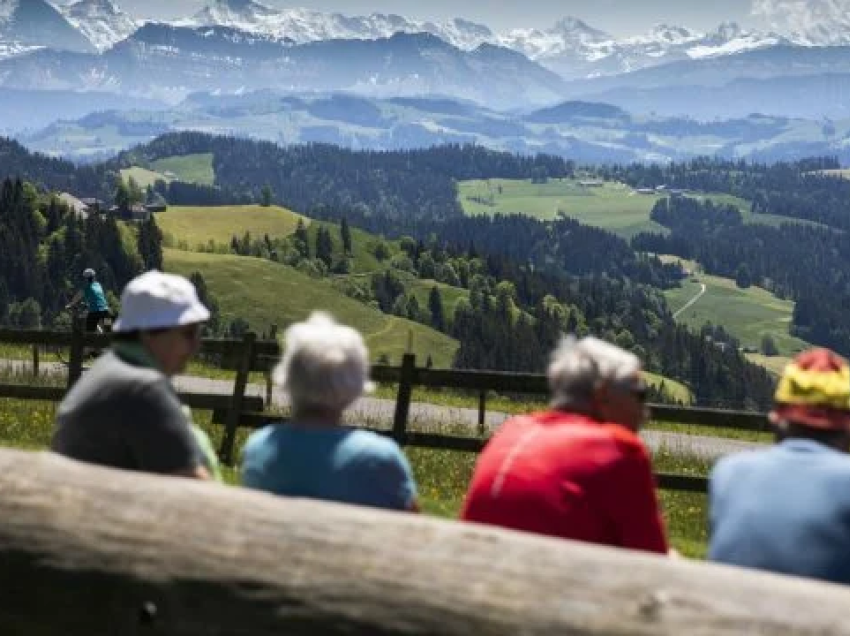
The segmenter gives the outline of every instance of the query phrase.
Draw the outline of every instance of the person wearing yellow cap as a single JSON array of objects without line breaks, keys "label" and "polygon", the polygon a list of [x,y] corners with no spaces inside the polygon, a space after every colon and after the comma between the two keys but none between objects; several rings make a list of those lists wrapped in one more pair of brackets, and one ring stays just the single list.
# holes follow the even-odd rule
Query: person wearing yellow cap
[{"label": "person wearing yellow cap", "polygon": [[801,353],[786,367],[776,390],[774,408],[768,416],[776,431],[777,444],[767,449],[725,457],[713,469],[710,481],[711,537],[709,557],[713,561],[850,585],[850,455],[850,367],[845,359],[826,349],[818,348]]}]

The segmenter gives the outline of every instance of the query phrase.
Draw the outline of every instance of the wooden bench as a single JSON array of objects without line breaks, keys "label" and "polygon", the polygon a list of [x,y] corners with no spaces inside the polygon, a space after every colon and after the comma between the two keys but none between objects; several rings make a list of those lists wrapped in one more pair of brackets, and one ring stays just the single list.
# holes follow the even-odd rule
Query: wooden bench
[{"label": "wooden bench", "polygon": [[414,515],[215,486],[190,480],[112,470],[72,461],[50,454],[0,450],[0,597],[0,634],[90,636],[97,634],[156,634],[164,636],[319,634],[329,636],[420,636],[513,635],[632,636],[637,634],[725,636],[759,634],[850,636],[850,591],[842,586],[701,562],[683,560]]}]

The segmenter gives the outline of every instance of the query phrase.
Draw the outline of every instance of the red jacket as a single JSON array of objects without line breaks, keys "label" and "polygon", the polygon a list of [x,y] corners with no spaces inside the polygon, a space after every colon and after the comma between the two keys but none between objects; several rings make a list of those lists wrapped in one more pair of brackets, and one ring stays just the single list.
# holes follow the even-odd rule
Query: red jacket
[{"label": "red jacket", "polygon": [[667,543],[658,505],[650,462],[643,443],[634,433],[619,425],[599,422],[584,416],[556,411],[549,411],[526,416],[514,417],[503,424],[479,457],[461,515],[464,520],[501,526],[518,530],[619,547],[661,553],[667,553]]}]

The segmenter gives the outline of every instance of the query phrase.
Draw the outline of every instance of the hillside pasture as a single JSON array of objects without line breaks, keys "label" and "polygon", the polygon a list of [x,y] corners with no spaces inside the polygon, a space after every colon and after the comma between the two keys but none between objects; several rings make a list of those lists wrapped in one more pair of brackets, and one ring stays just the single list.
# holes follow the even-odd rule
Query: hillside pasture
[{"label": "hillside pasture", "polygon": [[741,289],[730,279],[700,274],[693,278],[683,281],[681,287],[665,291],[665,296],[672,312],[676,312],[701,291],[701,284],[706,284],[706,293],[694,304],[679,315],[676,320],[699,330],[706,322],[722,326],[744,346],[760,348],[763,336],[770,334],[782,356],[791,356],[809,346],[806,342],[789,334],[794,305],[793,301],[781,300],[766,290],[756,287]]},{"label": "hillside pasture", "polygon": [[243,317],[258,332],[266,331],[275,323],[281,331],[291,323],[307,318],[313,310],[329,311],[340,321],[354,327],[363,333],[374,362],[385,354],[393,364],[399,364],[408,342],[408,336],[412,335],[412,350],[423,364],[430,355],[435,367],[450,367],[454,354],[458,347],[457,341],[426,326],[404,319],[383,314],[377,309],[349,298],[336,290],[329,281],[314,279],[292,268],[268,260],[230,255],[187,252],[171,249],[165,249],[165,265],[168,270],[187,276],[196,271],[202,273],[209,289],[219,302],[222,314],[231,318]]},{"label": "hillside pasture", "polygon": [[213,153],[208,153],[196,154],[168,157],[151,162],[151,168],[157,173],[173,175],[172,179],[188,183],[193,183],[201,185],[213,185],[215,181],[215,175],[213,165]]},{"label": "hillside pasture", "polygon": [[[627,240],[639,232],[668,233],[668,229],[649,218],[655,202],[668,195],[662,193],[642,194],[623,183],[603,182],[598,186],[582,185],[578,179],[551,179],[546,183],[533,183],[528,180],[490,179],[459,182],[458,195],[465,212],[469,215],[522,214],[543,220],[551,220],[563,214],[584,224],[608,230]],[[813,225],[812,222],[767,214],[752,214],[748,201],[726,194],[696,194],[688,195],[698,199],[708,199],[719,205],[735,205],[741,212],[744,222],[776,226],[782,223],[795,222]]]},{"label": "hillside pasture", "polygon": [[295,231],[299,220],[309,225],[310,220],[284,208],[273,206],[246,205],[238,206],[194,207],[190,206],[170,206],[167,211],[157,215],[157,221],[161,229],[176,241],[185,241],[191,249],[200,244],[206,245],[210,241],[219,244],[229,244],[234,235],[241,237],[246,231],[256,238],[261,238],[267,234],[271,237],[278,238],[290,235]]},{"label": "hillside pasture", "polygon": [[169,182],[173,180],[168,178],[163,174],[159,172],[138,166],[133,167],[120,170],[121,177],[124,181],[128,181],[132,177],[140,187],[144,189],[155,184],[159,180]]},{"label": "hillside pasture", "polygon": [[459,197],[465,212],[470,215],[521,214],[544,220],[554,219],[560,212],[585,224],[607,229],[627,239],[642,231],[666,233],[666,229],[649,218],[653,205],[663,196],[655,194],[647,195],[638,194],[623,183],[606,182],[598,187],[582,186],[577,179],[551,179],[546,183],[533,183],[528,180],[492,179],[467,181],[459,183]]},{"label": "hillside pasture", "polygon": [[644,376],[648,383],[656,387],[660,387],[663,382],[664,388],[668,395],[674,399],[678,400],[687,405],[691,403],[693,398],[692,392],[685,384],[658,374],[645,371]]}]

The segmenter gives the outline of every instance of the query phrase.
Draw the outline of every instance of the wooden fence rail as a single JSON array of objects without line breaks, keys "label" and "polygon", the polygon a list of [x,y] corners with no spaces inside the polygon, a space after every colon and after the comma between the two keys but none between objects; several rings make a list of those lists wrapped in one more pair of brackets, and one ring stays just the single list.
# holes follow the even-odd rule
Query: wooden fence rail
[{"label": "wooden fence rail", "polygon": [[[486,395],[488,391],[545,396],[549,394],[546,376],[538,374],[419,368],[414,354],[405,354],[399,367],[376,365],[370,370],[373,381],[398,385],[394,416],[391,430],[376,430],[382,434],[391,436],[402,445],[417,447],[479,453],[485,442]],[[239,427],[257,428],[280,416],[263,411],[263,399],[245,396],[250,371],[261,371],[268,374],[280,355],[279,344],[274,340],[260,341],[250,332],[242,340],[203,339],[201,354],[218,356],[220,363],[236,371],[233,395],[199,394],[181,394],[181,398],[192,408],[213,410],[213,423],[226,426],[219,452],[223,462],[230,464],[233,460],[236,432]],[[479,395],[479,437],[464,437],[418,433],[407,430],[413,391],[416,386],[477,391]],[[763,413],[651,404],[652,420],[753,431],[769,431],[768,419]],[[72,347],[72,361],[69,365],[69,387],[78,362],[81,373],[84,346],[108,346],[109,336],[84,334],[79,326],[71,333],[0,330],[0,342],[35,345],[62,345]],[[0,384],[0,398],[60,400],[65,390],[58,387],[36,387]],[[709,485],[706,478],[684,475],[656,474],[660,488],[704,493]],[[267,398],[272,395],[267,387]]]},{"label": "wooden fence rail", "polygon": [[51,454],[0,451],[0,634],[35,636],[141,635],[202,636],[213,634],[360,636],[462,636],[555,635],[589,636],[781,634],[785,636],[850,636],[850,591],[845,587],[699,562],[685,561],[416,515],[270,495],[186,480],[112,470],[71,461]]}]

